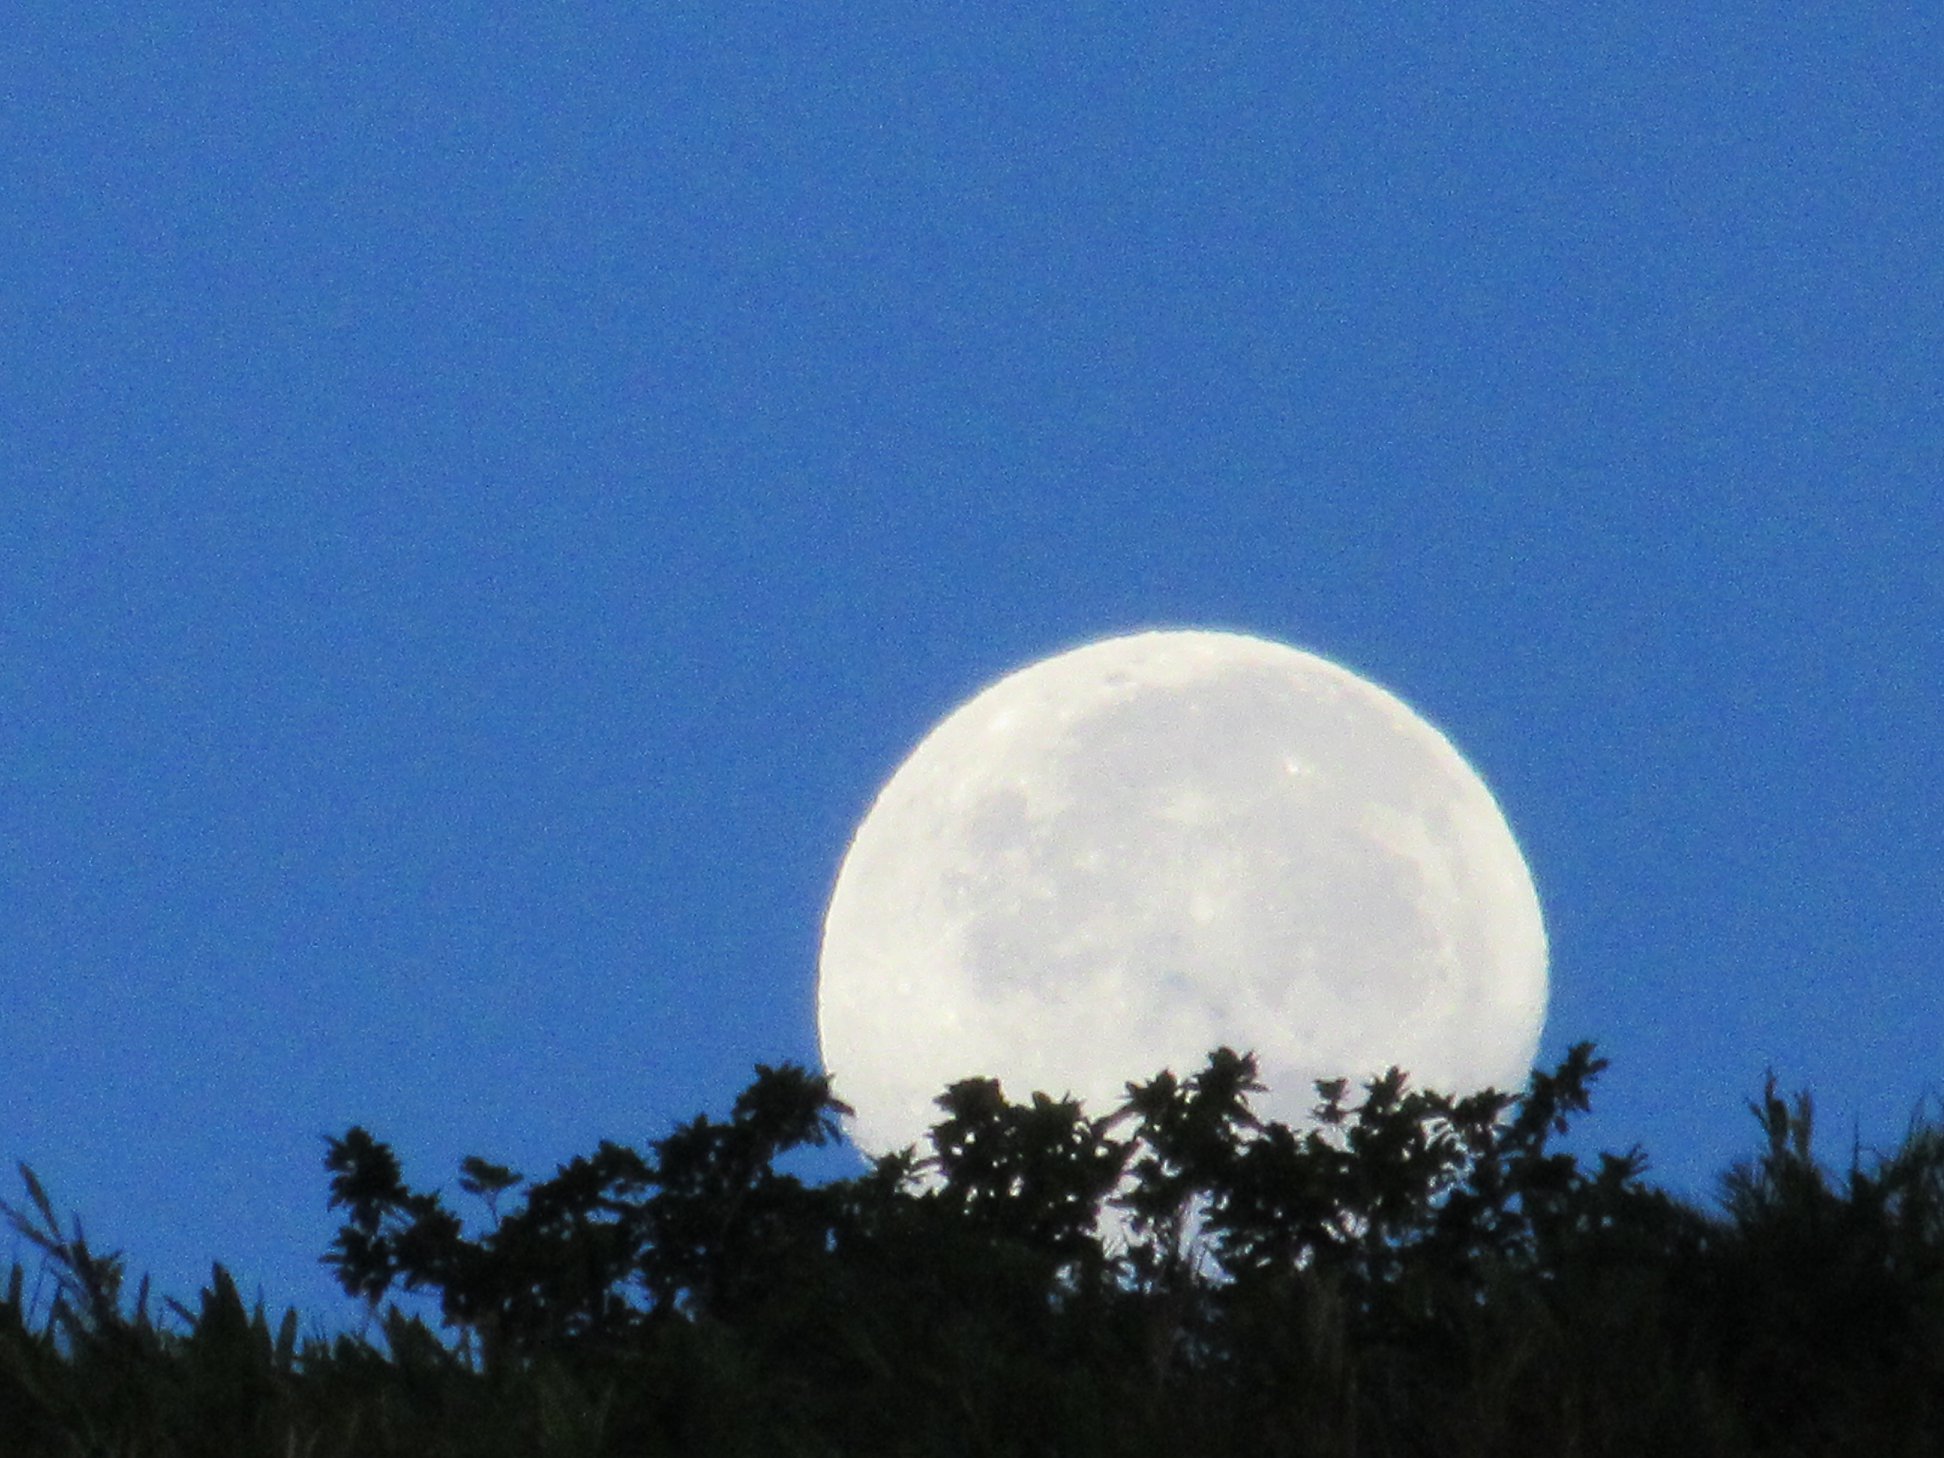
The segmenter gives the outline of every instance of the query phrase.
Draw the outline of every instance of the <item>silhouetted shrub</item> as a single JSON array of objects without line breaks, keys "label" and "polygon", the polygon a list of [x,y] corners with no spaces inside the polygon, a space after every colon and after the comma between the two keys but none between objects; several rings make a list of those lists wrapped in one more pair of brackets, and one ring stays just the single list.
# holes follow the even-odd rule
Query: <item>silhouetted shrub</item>
[{"label": "silhouetted shrub", "polygon": [[[824,1076],[762,1065],[723,1121],[698,1116],[640,1152],[608,1142],[536,1182],[478,1156],[461,1163],[459,1189],[482,1208],[474,1219],[409,1184],[390,1147],[358,1127],[327,1141],[328,1201],[344,1220],[325,1257],[345,1291],[368,1304],[373,1335],[299,1336],[298,1315],[249,1308],[220,1264],[194,1306],[126,1296],[122,1257],[97,1253],[24,1165],[25,1207],[0,1206],[42,1259],[39,1281],[15,1265],[0,1304],[0,1455],[811,1454],[1304,1455],[1937,1454],[1944,1441],[1944,1128],[1915,1121],[1900,1149],[1834,1176],[1814,1159],[1812,1103],[1762,1091],[1759,1152],[1724,1175],[1720,1209],[1706,1212],[1646,1184],[1640,1150],[1582,1161],[1554,1147],[1605,1066],[1584,1043],[1517,1094],[1419,1091],[1397,1070],[1362,1087],[1320,1083],[1315,1121],[1297,1128],[1257,1116],[1254,1060],[1222,1048],[1185,1079],[1163,1071],[1102,1116],[1040,1094],[1015,1104],[992,1079],[966,1080],[943,1092],[928,1147],[879,1158],[860,1176],[812,1186],[776,1167],[789,1151],[835,1140],[844,1109]],[[405,1292],[435,1299],[438,1329],[393,1304]]]}]

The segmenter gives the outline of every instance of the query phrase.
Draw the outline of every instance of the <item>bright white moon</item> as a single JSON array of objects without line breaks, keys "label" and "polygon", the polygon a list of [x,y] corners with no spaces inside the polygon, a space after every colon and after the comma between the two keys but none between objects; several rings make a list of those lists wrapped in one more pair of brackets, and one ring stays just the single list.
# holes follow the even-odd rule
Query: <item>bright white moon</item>
[{"label": "bright white moon", "polygon": [[838,875],[823,931],[818,1008],[824,1065],[855,1112],[852,1137],[872,1153],[924,1142],[940,1091],[961,1077],[996,1076],[1015,1100],[1035,1091],[1077,1095],[1098,1115],[1123,1098],[1126,1084],[1170,1067],[1185,1077],[1219,1044],[1257,1053],[1264,1084],[1259,1112],[1300,1123],[1314,1104],[1314,1080],[1405,1068],[1416,1084],[1457,1092],[1522,1086],[1534,1055],[1547,999],[1547,947],[1538,901],[1527,866],[1491,793],[1443,736],[1391,694],[1323,659],[1273,642],[1225,632],[1166,631],[1110,639],[1042,660],[988,687],[937,726],[894,774],[859,827]]}]

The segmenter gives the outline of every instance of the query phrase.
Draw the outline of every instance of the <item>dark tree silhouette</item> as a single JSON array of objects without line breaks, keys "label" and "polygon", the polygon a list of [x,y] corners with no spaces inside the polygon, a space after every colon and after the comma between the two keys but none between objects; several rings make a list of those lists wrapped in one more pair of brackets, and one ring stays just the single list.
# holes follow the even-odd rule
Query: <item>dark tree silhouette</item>
[{"label": "dark tree silhouette", "polygon": [[[342,1222],[323,1259],[370,1314],[365,1333],[300,1337],[296,1312],[273,1323],[220,1266],[192,1306],[127,1294],[122,1257],[96,1251],[24,1166],[25,1207],[0,1207],[43,1264],[32,1290],[16,1264],[0,1305],[0,1452],[173,1454],[814,1453],[1156,1455],[1815,1454],[1944,1453],[1944,1126],[1916,1119],[1899,1149],[1834,1174],[1815,1159],[1813,1104],[1766,1087],[1754,1103],[1759,1149],[1724,1175],[1719,1209],[1705,1211],[1649,1186],[1641,1150],[1583,1160],[1557,1146],[1606,1066],[1585,1043],[1515,1093],[1418,1090],[1399,1069],[1364,1084],[1320,1083],[1315,1118],[1297,1127],[1260,1117],[1255,1060],[1223,1048],[1185,1078],[1162,1071],[1102,1116],[1040,1093],[1012,1103],[996,1080],[968,1079],[944,1091],[927,1146],[876,1159],[857,1177],[807,1185],[778,1161],[836,1138],[844,1112],[828,1079],[795,1066],[761,1067],[723,1120],[700,1116],[639,1151],[607,1142],[536,1182],[478,1155],[461,1162],[457,1185],[475,1212],[411,1186],[390,1147],[360,1127],[327,1141],[328,1202]],[[397,1304],[415,1293],[435,1307],[437,1329]]]}]

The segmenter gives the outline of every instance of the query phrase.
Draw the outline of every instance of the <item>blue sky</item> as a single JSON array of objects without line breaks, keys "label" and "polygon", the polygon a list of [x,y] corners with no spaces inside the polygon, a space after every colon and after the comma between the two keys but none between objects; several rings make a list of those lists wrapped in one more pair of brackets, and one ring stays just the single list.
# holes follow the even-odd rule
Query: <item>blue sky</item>
[{"label": "blue sky", "polygon": [[1586,1141],[1647,1147],[1659,1178],[1700,1195],[1756,1132],[1743,1106],[1767,1068],[1818,1095],[1828,1152],[1893,1141],[1940,1072],[1944,924],[1944,194],[1940,24],[1903,7],[1400,5],[439,7],[28,4],[11,9],[0,79],[0,1156],[29,1161],[97,1238],[186,1298],[218,1257],[271,1297],[332,1318],[320,1136],[366,1122],[432,1184],[477,1152],[540,1175],[605,1136],[640,1143],[732,1098],[756,1061],[813,1060],[817,927],[847,837],[882,780],[937,717],[1002,672],[1081,640],[1155,624],[1236,627],[1321,652],[1392,688],[1450,735],[1492,785],[1532,863],[1553,942],[1548,1058],[1589,1037],[1613,1059]]}]

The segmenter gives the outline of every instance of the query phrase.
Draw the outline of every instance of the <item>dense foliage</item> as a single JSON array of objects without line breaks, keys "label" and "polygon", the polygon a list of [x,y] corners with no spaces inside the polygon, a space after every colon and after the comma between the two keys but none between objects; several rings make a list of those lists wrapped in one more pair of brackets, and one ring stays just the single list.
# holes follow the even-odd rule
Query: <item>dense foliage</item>
[{"label": "dense foliage", "polygon": [[[1758,1152],[1724,1176],[1720,1209],[1705,1212],[1647,1185],[1639,1151],[1583,1163],[1553,1148],[1604,1064],[1584,1044],[1517,1094],[1418,1091],[1396,1071],[1362,1088],[1320,1084],[1316,1122],[1299,1129],[1256,1117],[1254,1062],[1223,1048],[1190,1078],[1159,1074],[1103,1118],[1041,1094],[1015,1104],[989,1079],[947,1089],[928,1149],[884,1157],[858,1178],[811,1185],[778,1168],[782,1155],[836,1139],[843,1108],[822,1076],[762,1066],[725,1121],[697,1118],[641,1152],[607,1142],[537,1183],[479,1158],[465,1160],[458,1186],[481,1210],[471,1223],[436,1193],[409,1187],[389,1147],[357,1127],[328,1142],[329,1203],[344,1219],[325,1261],[372,1313],[365,1333],[300,1338],[295,1312],[273,1326],[219,1265],[195,1310],[124,1293],[121,1259],[94,1252],[23,1166],[28,1203],[4,1211],[41,1252],[59,1290],[42,1308],[16,1265],[0,1308],[0,1454],[233,1455],[548,1454],[1119,1455],[1910,1454],[1944,1454],[1944,1128],[1919,1122],[1897,1151],[1833,1176],[1811,1154],[1812,1105],[1762,1092]],[[432,1322],[398,1309],[405,1292],[437,1304]]]}]

